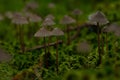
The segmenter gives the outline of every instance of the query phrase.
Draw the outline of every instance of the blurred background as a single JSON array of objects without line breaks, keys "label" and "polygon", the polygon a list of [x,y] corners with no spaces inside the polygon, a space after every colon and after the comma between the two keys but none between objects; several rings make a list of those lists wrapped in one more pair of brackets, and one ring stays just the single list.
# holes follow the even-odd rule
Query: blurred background
[{"label": "blurred background", "polygon": [[[48,14],[52,14],[55,18],[55,26],[61,28],[64,32],[65,26],[59,24],[60,20],[64,15],[68,15],[74,18],[76,18],[72,13],[74,9],[79,9],[82,13],[83,14],[78,17],[78,24],[80,25],[84,24],[88,21],[88,17],[90,14],[99,10],[102,11],[110,22],[114,21],[120,24],[120,0],[0,0],[0,48],[1,48],[7,52],[12,55],[12,60],[9,62],[1,62],[0,65],[0,80],[120,80],[120,46],[119,48],[120,39],[113,36],[113,35],[109,34],[110,37],[108,38],[109,42],[109,54],[103,54],[103,62],[100,66],[96,68],[97,52],[97,45],[96,32],[92,28],[88,29],[86,28],[80,31],[80,33],[79,37],[74,39],[71,45],[67,46],[64,44],[60,44],[59,51],[60,54],[59,59],[60,63],[59,68],[59,76],[55,71],[55,55],[56,51],[54,50],[57,48],[53,47],[51,48],[50,63],[51,64],[49,69],[44,68],[44,66],[41,70],[42,59],[44,58],[44,53],[42,49],[35,50],[30,52],[29,51],[24,54],[20,54],[20,47],[19,40],[16,39],[16,27],[12,22],[6,15],[7,12],[13,12],[11,13],[18,12],[23,13],[28,11],[34,14],[39,15],[43,21]],[[34,33],[40,28],[41,28],[41,23],[43,22],[38,22],[38,24],[31,22],[30,24],[24,25],[27,26],[21,29],[25,30],[25,37],[24,41],[27,48],[29,48],[37,45],[43,43],[42,39],[34,40],[37,39],[32,36],[32,37],[28,38],[28,33],[32,33],[32,29]],[[91,44],[90,46],[86,45],[90,48],[92,48],[91,52],[79,53],[80,48],[75,46],[81,41],[82,44],[82,42],[87,41]],[[112,48],[115,43],[117,47],[113,47],[117,51],[113,52]],[[64,40],[65,42],[66,36],[65,34],[64,38],[59,38]],[[28,6],[32,6],[33,9],[29,9]],[[74,31],[70,33],[72,35],[76,32]],[[72,27],[76,27],[76,24],[73,24]],[[34,26],[37,26],[37,29],[33,29]],[[51,39],[55,42],[56,38]],[[1,54],[5,51],[0,51]],[[3,20],[4,16],[6,18]],[[9,55],[8,57],[5,57],[8,59]],[[46,40],[49,41],[49,39]],[[78,53],[77,51],[78,48]],[[1,56],[0,57],[2,60]],[[44,62],[43,65],[45,64]]]}]

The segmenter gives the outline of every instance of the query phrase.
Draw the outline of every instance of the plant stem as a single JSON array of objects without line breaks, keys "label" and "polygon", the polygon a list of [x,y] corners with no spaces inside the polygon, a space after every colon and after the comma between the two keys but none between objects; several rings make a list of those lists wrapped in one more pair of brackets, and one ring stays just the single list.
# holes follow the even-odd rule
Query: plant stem
[{"label": "plant stem", "polygon": [[108,52],[108,41],[107,37],[107,33],[106,31],[105,35],[106,47],[106,55]]},{"label": "plant stem", "polygon": [[20,43],[22,52],[23,54],[25,50],[24,40],[23,31],[21,28],[23,26],[18,26],[19,36]]},{"label": "plant stem", "polygon": [[70,34],[69,29],[69,25],[65,26],[67,27],[66,32],[67,30],[67,45],[70,45]]},{"label": "plant stem", "polygon": [[59,70],[58,67],[58,63],[59,65],[58,60],[58,39],[57,37],[56,49],[56,67],[57,75]]},{"label": "plant stem", "polygon": [[101,37],[102,49],[101,50],[103,55],[104,53],[104,36],[102,31],[101,33]]},{"label": "plant stem", "polygon": [[44,36],[44,44],[45,48],[44,46],[45,56],[45,62],[46,64],[45,63],[47,69],[48,67],[48,59],[46,47],[46,40]]},{"label": "plant stem", "polygon": [[101,51],[100,46],[100,27],[98,22],[97,24],[98,32],[97,30],[98,36],[98,53],[99,59],[97,65],[98,67],[101,63],[101,53],[100,49]]},{"label": "plant stem", "polygon": [[47,51],[49,54],[50,47],[48,45],[50,45],[51,37],[51,36],[48,38],[49,40],[47,46],[47,50],[49,51]]}]

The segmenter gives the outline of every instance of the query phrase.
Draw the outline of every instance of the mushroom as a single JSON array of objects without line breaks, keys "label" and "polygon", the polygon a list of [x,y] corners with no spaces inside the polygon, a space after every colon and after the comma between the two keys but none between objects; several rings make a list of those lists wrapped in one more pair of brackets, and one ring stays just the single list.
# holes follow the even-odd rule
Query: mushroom
[{"label": "mushroom", "polygon": [[5,14],[5,15],[8,19],[12,19],[13,17],[13,13],[11,11],[7,11]]},{"label": "mushroom", "polygon": [[83,53],[83,55],[88,56],[88,54],[91,50],[91,46],[85,41],[83,42],[81,42],[77,44],[77,52],[79,53]]},{"label": "mushroom", "polygon": [[28,18],[29,22],[35,22],[35,23],[43,21],[41,20],[43,19],[39,16],[35,14],[28,12],[27,13],[26,11],[25,16]]},{"label": "mushroom", "polygon": [[39,4],[38,3],[33,1],[34,2],[28,2],[25,7],[26,10],[34,10],[38,8],[39,6]]},{"label": "mushroom", "polygon": [[0,16],[0,21],[4,20],[4,17],[1,13]]},{"label": "mushroom", "polygon": [[78,27],[78,22],[79,14],[80,16],[83,12],[82,11],[78,9],[74,9],[72,13],[75,17],[77,25]]},{"label": "mushroom", "polygon": [[23,54],[25,50],[24,38],[23,34],[24,36],[22,27],[24,24],[28,24],[28,23],[27,19],[23,16],[22,17],[22,13],[15,13],[13,14],[12,23],[15,24],[17,29],[17,33],[19,34],[19,38],[22,52]]},{"label": "mushroom", "polygon": [[53,20],[54,19],[49,18],[45,18],[45,19],[42,24],[42,26],[47,27],[50,29],[52,29],[50,27],[56,24],[55,23]]},{"label": "mushroom", "polygon": [[99,26],[104,25],[108,23],[109,23],[109,22],[104,13],[100,11],[97,11],[97,12],[90,15],[89,16],[88,18],[90,22],[91,23],[98,26],[99,24]]},{"label": "mushroom", "polygon": [[[42,18],[36,14],[29,12],[25,12],[25,15],[30,23],[29,25],[30,29],[28,32],[29,38],[33,37],[33,36],[35,32],[33,31],[36,31],[38,28],[39,22],[43,21],[42,20]],[[35,24],[33,27],[32,23],[36,23]],[[32,28],[32,32],[31,30]]]},{"label": "mushroom", "polygon": [[113,23],[111,24],[105,27],[107,28],[105,29],[106,31],[104,32],[113,32],[114,33],[118,30],[119,26],[117,23]]},{"label": "mushroom", "polygon": [[[100,42],[101,42],[100,34],[101,35],[101,28],[103,26],[110,22],[107,19],[103,12],[100,11],[97,11],[96,13],[93,13],[93,14],[89,15],[88,19],[89,19],[89,21],[91,24],[93,24],[97,26],[97,35],[98,35],[98,54],[99,54],[99,60],[98,60],[98,64],[97,65],[100,65],[101,64],[101,58],[103,57],[101,56]],[[103,51],[103,44],[102,44],[102,52],[105,52]],[[103,40],[102,41],[103,41]],[[102,42],[103,43],[103,42]]]},{"label": "mushroom", "polygon": [[46,62],[45,61],[46,64],[47,69],[48,67],[48,60],[46,59],[48,59],[46,47],[46,37],[50,37],[51,36],[51,32],[49,31],[44,27],[41,28],[36,32],[34,36],[37,37],[43,37],[44,43],[44,47],[45,45],[44,50],[45,50]]},{"label": "mushroom", "polygon": [[11,60],[12,56],[9,54],[5,52],[5,51],[0,48],[0,62],[7,62]]},{"label": "mushroom", "polygon": [[82,11],[78,9],[74,9],[72,13],[74,15],[81,15],[83,12]]},{"label": "mushroom", "polygon": [[70,40],[70,35],[69,28],[69,24],[75,23],[77,21],[75,20],[69,16],[67,15],[66,15],[61,19],[60,23],[64,25],[66,25],[67,37],[67,44],[69,45],[71,41]]},{"label": "mushroom", "polygon": [[52,32],[52,34],[54,37],[55,35],[57,39],[56,48],[56,69],[58,74],[58,69],[59,71],[58,67],[59,65],[58,61],[59,63],[58,58],[58,37],[57,36],[63,36],[64,34],[64,32],[58,28],[54,28]]},{"label": "mushroom", "polygon": [[50,19],[54,20],[55,18],[52,14],[48,14],[45,18],[46,20],[46,18],[50,18]]},{"label": "mushroom", "polygon": [[52,9],[56,7],[55,3],[48,3],[48,8]]},{"label": "mushroom", "polygon": [[[51,31],[52,30],[52,26],[56,24],[55,23],[51,18],[45,18],[45,19],[42,24],[42,26],[43,26],[50,30]],[[49,37],[49,39],[48,46],[50,41],[51,41],[51,37]],[[48,53],[49,51],[49,46],[48,48]]]},{"label": "mushroom", "polygon": [[120,34],[120,28],[118,24],[117,23],[113,23],[109,25],[104,28],[103,31],[105,33],[105,37],[106,47],[106,54],[108,50],[108,33],[114,33],[116,37],[117,35],[119,38]]},{"label": "mushroom", "polygon": [[[79,26],[79,16],[83,14],[84,13],[80,10],[76,8],[77,9],[74,9],[72,13],[75,17],[76,21],[76,28],[80,27]],[[77,33],[75,34],[79,34],[80,30],[81,29],[77,29]]]}]

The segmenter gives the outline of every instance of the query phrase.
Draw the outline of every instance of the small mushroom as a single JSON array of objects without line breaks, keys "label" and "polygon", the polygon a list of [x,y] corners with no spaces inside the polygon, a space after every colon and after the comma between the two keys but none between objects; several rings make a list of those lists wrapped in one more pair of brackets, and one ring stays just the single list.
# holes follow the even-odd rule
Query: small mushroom
[{"label": "small mushroom", "polygon": [[0,62],[7,62],[11,60],[12,56],[9,54],[5,52],[5,51],[0,48]]},{"label": "small mushroom", "polygon": [[113,33],[117,31],[119,27],[120,26],[116,23],[113,23],[107,26],[106,27],[106,32],[113,32]]},{"label": "small mushroom", "polygon": [[39,23],[42,21],[42,18],[36,14],[32,13],[28,11],[26,12],[27,11],[23,11],[26,13],[24,14],[30,23],[29,26],[28,34],[29,38],[33,37],[33,36],[35,32],[38,28]]},{"label": "small mushroom", "polygon": [[0,16],[0,21],[4,20],[4,17],[1,13]]},{"label": "small mushroom", "polygon": [[22,26],[26,24],[28,24],[28,22],[26,18],[21,14],[23,13],[17,13],[19,12],[13,14],[12,23],[16,25],[17,31],[18,35],[19,33],[19,37],[21,48],[23,54],[25,50],[24,38],[23,34],[24,36]]},{"label": "small mushroom", "polygon": [[105,24],[109,23],[109,22],[106,17],[104,13],[100,11],[97,11],[97,12],[90,15],[89,14],[88,20],[89,18],[90,23],[97,25],[97,24],[101,25],[105,25]]},{"label": "small mushroom", "polygon": [[48,3],[48,8],[52,9],[56,7],[57,6],[53,3]]},{"label": "small mushroom", "polygon": [[75,23],[76,21],[71,17],[67,15],[66,15],[61,19],[60,23],[65,25]]},{"label": "small mushroom", "polygon": [[41,20],[43,19],[39,16],[35,14],[28,12],[27,13],[26,11],[25,16],[28,18],[29,22],[35,22],[35,23],[43,21]]},{"label": "small mushroom", "polygon": [[46,20],[46,18],[50,18],[50,19],[54,20],[55,18],[52,14],[48,14],[45,18]]},{"label": "small mushroom", "polygon": [[7,11],[5,14],[5,15],[8,19],[12,19],[13,17],[13,13],[11,11]]},{"label": "small mushroom", "polygon": [[83,12],[82,11],[78,9],[74,9],[72,13],[74,15],[81,15]]},{"label": "small mushroom", "polygon": [[97,66],[98,65],[102,64],[101,63],[101,57],[102,59],[101,51],[102,53],[103,52],[104,54],[103,48],[103,44],[102,45],[102,51],[101,50],[100,46],[101,44],[102,43],[103,43],[103,39],[102,38],[102,42],[101,40],[100,35],[101,37],[101,28],[103,27],[100,27],[108,23],[109,23],[109,22],[103,12],[99,11],[97,11],[97,12],[90,15],[89,16],[88,18],[90,23],[96,25],[97,27],[98,43],[98,52],[99,58]]},{"label": "small mushroom", "polygon": [[75,17],[77,25],[78,26],[79,25],[79,21],[78,20],[80,15],[84,13],[82,11],[78,9],[74,9],[72,13]]},{"label": "small mushroom", "polygon": [[39,6],[40,5],[36,2],[28,2],[25,7],[26,10],[34,10],[38,8]]},{"label": "small mushroom", "polygon": [[41,28],[36,32],[34,36],[37,37],[43,37],[44,41],[44,45],[45,47],[44,47],[46,59],[46,62],[45,61],[46,64],[47,69],[48,67],[48,62],[47,58],[48,59],[46,47],[46,41],[46,37],[50,37],[51,36],[51,32],[49,31],[44,27]]},{"label": "small mushroom", "polygon": [[[45,19],[42,24],[42,26],[46,27],[47,29],[51,31],[53,27],[54,24],[55,26],[55,22],[50,18],[45,18]],[[51,37],[49,37],[49,39],[48,46],[50,41],[51,43]],[[49,46],[48,48],[48,53],[49,51]]]},{"label": "small mushroom", "polygon": [[56,69],[58,74],[59,69],[58,68],[59,64],[58,57],[58,37],[56,36],[63,36],[64,34],[64,32],[58,28],[54,28],[52,32],[51,32],[54,37],[55,35],[57,39],[56,48]]},{"label": "small mushroom", "polygon": [[42,26],[50,28],[48,27],[50,27],[56,24],[55,23],[51,18],[45,18],[45,19],[42,24]]},{"label": "small mushroom", "polygon": [[83,53],[83,55],[88,56],[88,54],[91,50],[91,47],[87,42],[83,41],[85,42],[81,42],[77,44],[77,52],[79,53]]},{"label": "small mushroom", "polygon": [[76,20],[75,20],[69,16],[67,15],[66,15],[61,19],[60,23],[64,25],[66,25],[67,37],[67,44],[69,45],[71,41],[70,40],[70,34],[69,29],[69,25],[76,22]]},{"label": "small mushroom", "polygon": [[22,15],[22,13],[17,12],[13,14],[12,23],[17,25],[21,25],[28,24],[28,22],[26,18]]}]

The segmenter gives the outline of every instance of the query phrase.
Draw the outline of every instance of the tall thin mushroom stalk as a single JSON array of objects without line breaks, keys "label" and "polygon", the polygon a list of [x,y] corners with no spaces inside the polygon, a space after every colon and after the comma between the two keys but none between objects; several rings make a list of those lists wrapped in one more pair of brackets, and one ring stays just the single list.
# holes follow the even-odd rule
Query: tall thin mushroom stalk
[{"label": "tall thin mushroom stalk", "polygon": [[16,25],[18,36],[19,34],[19,39],[21,47],[22,52],[23,54],[25,50],[24,37],[24,32],[23,34],[24,31],[22,27],[23,25],[28,24],[28,22],[26,18],[21,14],[23,13],[16,13],[13,15],[12,22],[12,23]]},{"label": "tall thin mushroom stalk", "polygon": [[59,67],[58,54],[58,36],[63,36],[64,34],[64,32],[58,28],[54,28],[52,32],[53,37],[54,36],[56,36],[57,40],[56,47],[56,71],[58,75]]},{"label": "tall thin mushroom stalk", "polygon": [[[101,40],[101,31],[104,25],[106,25],[108,22],[109,24],[109,22],[104,14],[105,13],[100,12],[102,11],[97,11],[97,12],[90,15],[89,18],[90,23],[94,24],[94,26],[95,24],[97,28],[97,32],[98,46],[98,54],[99,60],[98,58],[97,66],[99,66],[102,62],[102,57],[101,52],[103,52],[104,54],[103,50],[101,51],[101,45],[102,41]],[[103,48],[105,46],[102,46],[102,50]]]},{"label": "tall thin mushroom stalk", "polygon": [[76,22],[76,20],[75,20],[69,16],[67,15],[66,15],[61,19],[60,23],[64,25],[66,25],[67,37],[67,45],[70,45],[71,42],[70,37],[70,33],[69,29],[70,25],[71,24]]},{"label": "tall thin mushroom stalk", "polygon": [[37,37],[43,37],[44,43],[45,48],[44,46],[45,58],[45,62],[46,64],[45,65],[47,69],[49,65],[48,64],[48,58],[46,46],[46,37],[50,37],[51,36],[51,32],[49,31],[44,27],[41,28],[36,32],[34,36]]}]

